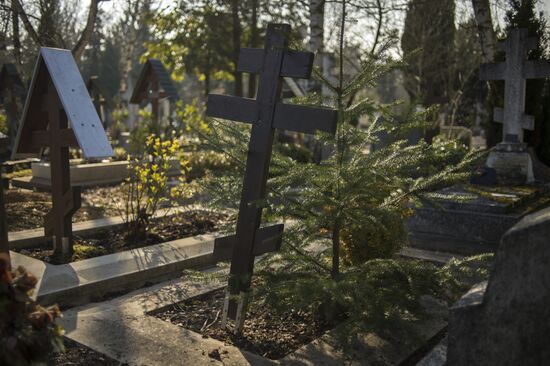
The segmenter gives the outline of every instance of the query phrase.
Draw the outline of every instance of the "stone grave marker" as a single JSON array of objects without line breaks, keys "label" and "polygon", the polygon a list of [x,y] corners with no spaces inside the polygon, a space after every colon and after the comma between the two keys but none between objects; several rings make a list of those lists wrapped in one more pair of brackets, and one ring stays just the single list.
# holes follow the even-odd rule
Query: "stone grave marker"
[{"label": "stone grave marker", "polygon": [[493,116],[494,121],[503,124],[503,141],[497,145],[496,149],[490,153],[487,162],[487,166],[496,169],[500,184],[519,184],[532,183],[534,179],[532,159],[527,151],[527,147],[523,140],[523,130],[534,130],[534,117],[524,113],[525,103],[526,79],[534,79],[550,77],[550,60],[526,61],[528,52],[537,47],[537,39],[528,37],[526,29],[510,29],[507,40],[499,43],[499,48],[506,53],[506,61],[500,63],[482,64],[480,70],[480,80],[505,80],[504,108],[494,108]]},{"label": "stone grave marker", "polygon": [[549,345],[550,323],[550,208],[546,208],[524,218],[505,234],[497,251],[489,280],[473,287],[450,311],[446,365],[452,366],[496,365],[500,366],[513,365],[533,366],[550,364],[550,349]]},{"label": "stone grave marker", "polygon": [[40,155],[44,148],[49,149],[52,184],[52,210],[46,215],[44,223],[45,236],[54,238],[54,255],[69,256],[72,252],[72,216],[80,206],[80,188],[70,186],[69,147],[80,148],[85,158],[103,158],[112,156],[113,152],[72,54],[69,50],[41,47],[37,60],[13,151],[14,158]]},{"label": "stone grave marker", "polygon": [[25,95],[25,87],[18,73],[15,65],[10,63],[2,65],[0,72],[0,102],[3,102],[8,121],[8,130],[9,144],[11,145],[15,139],[18,127],[18,120],[20,112],[20,103],[22,106]]},{"label": "stone grave marker", "polygon": [[[270,239],[270,235],[281,237],[283,225],[259,229],[263,209],[255,203],[265,197],[269,166],[275,129],[287,130],[306,133],[313,133],[317,130],[335,134],[337,115],[335,110],[286,104],[280,101],[282,79],[286,77],[308,79],[311,74],[314,54],[307,52],[295,51],[287,49],[290,26],[285,24],[270,24],[267,30],[264,49],[241,49],[237,67],[237,71],[260,74],[257,99],[209,94],[206,113],[210,117],[220,118],[252,124],[246,167],[235,237],[230,240],[234,242],[232,251],[229,284],[222,318],[224,323],[228,317],[235,320],[235,331],[240,332],[243,326],[257,243],[267,240],[280,241],[280,239]],[[216,247],[218,253],[222,250],[220,245]]]},{"label": "stone grave marker", "polygon": [[166,98],[173,102],[178,99],[177,91],[171,79],[170,75],[163,65],[161,61],[153,58],[149,58],[144,65],[142,69],[131,97],[130,103],[135,104],[139,104],[145,101],[150,101],[153,118],[154,129],[156,134],[160,134],[160,127],[159,104],[160,100]]}]

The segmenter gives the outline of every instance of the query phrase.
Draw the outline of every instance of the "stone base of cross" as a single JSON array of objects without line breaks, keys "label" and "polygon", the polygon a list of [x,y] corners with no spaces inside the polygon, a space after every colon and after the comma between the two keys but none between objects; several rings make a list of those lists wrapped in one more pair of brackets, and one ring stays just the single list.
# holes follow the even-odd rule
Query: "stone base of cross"
[{"label": "stone base of cross", "polygon": [[524,113],[525,103],[526,79],[534,79],[550,77],[550,61],[544,60],[527,60],[528,52],[537,47],[537,39],[529,37],[526,29],[511,29],[506,40],[498,44],[499,50],[506,53],[506,62],[480,65],[480,80],[505,80],[504,108],[495,108],[493,117],[495,122],[503,124],[503,141],[491,152],[487,162],[487,166],[495,169],[500,183],[505,184],[522,184],[534,182],[533,161],[527,151],[527,145],[523,142],[523,130],[534,130],[534,117]]}]

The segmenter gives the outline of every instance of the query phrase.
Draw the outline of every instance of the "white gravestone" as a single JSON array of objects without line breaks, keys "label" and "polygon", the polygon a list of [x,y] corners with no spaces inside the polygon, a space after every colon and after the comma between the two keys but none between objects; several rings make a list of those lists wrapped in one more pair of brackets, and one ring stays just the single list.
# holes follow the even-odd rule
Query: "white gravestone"
[{"label": "white gravestone", "polygon": [[505,80],[505,95],[503,108],[495,108],[493,117],[495,122],[503,123],[503,141],[497,145],[496,149],[491,152],[486,165],[496,170],[500,182],[521,184],[534,182],[533,163],[527,151],[527,147],[523,140],[523,130],[534,130],[534,117],[524,113],[525,103],[526,79],[533,79],[550,77],[550,61],[545,60],[527,61],[528,52],[537,46],[537,39],[528,37],[526,29],[510,29],[507,40],[499,43],[499,48],[506,53],[506,61],[501,63],[483,64],[480,69],[480,80]]}]

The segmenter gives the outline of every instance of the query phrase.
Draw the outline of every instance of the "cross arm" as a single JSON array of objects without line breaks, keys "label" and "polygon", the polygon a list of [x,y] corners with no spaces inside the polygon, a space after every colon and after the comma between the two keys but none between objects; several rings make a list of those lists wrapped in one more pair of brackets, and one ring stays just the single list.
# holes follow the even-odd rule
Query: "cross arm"
[{"label": "cross arm", "polygon": [[[257,229],[254,244],[254,256],[276,251],[280,249],[282,241],[282,237],[284,226],[283,224],[279,224]],[[232,258],[233,250],[236,240],[236,234],[215,239],[213,255],[216,261],[224,261]]]},{"label": "cross arm", "polygon": [[206,111],[206,115],[211,117],[231,120],[253,124],[257,122],[259,110],[257,102],[253,99],[231,96],[211,94],[208,97]]},{"label": "cross arm", "polygon": [[[314,58],[314,54],[310,52],[288,50],[284,53],[280,76],[282,77],[301,78],[306,79],[310,78]],[[236,71],[260,74],[262,70],[265,53],[264,49],[243,48],[240,53]]]},{"label": "cross arm", "polygon": [[[522,124],[522,128],[528,130],[534,130],[534,116],[525,114],[523,114],[521,124]],[[493,111],[493,120],[498,123],[504,123],[504,112],[503,108],[495,107]]]},{"label": "cross arm", "polygon": [[506,64],[504,63],[488,63],[480,65],[479,75],[480,80],[504,80],[505,76]]},{"label": "cross arm", "polygon": [[312,107],[279,103],[276,106],[273,127],[280,129],[311,134],[314,134],[317,130],[333,134],[336,132],[337,111],[328,108]]},{"label": "cross arm", "polygon": [[[36,148],[50,147],[53,145],[57,145],[61,147],[79,147],[79,145],[75,135],[73,131],[69,129],[63,129],[58,132],[54,137],[50,130],[40,130],[32,132],[31,141],[31,145]],[[54,143],[53,139],[57,139]]]},{"label": "cross arm", "polygon": [[527,79],[534,79],[545,78],[550,77],[550,60],[534,60],[525,62],[524,69],[524,74],[523,76]]}]

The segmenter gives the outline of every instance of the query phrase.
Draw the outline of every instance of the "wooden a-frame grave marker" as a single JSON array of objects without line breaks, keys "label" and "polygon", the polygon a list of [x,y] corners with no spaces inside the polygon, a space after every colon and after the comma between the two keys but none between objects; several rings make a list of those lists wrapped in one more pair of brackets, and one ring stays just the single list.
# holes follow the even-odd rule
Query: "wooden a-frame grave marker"
[{"label": "wooden a-frame grave marker", "polygon": [[14,158],[26,157],[40,155],[44,148],[49,148],[51,176],[52,209],[47,214],[44,221],[45,237],[52,237],[54,245],[54,256],[68,257],[72,252],[72,216],[80,206],[80,187],[70,187],[69,147],[80,148],[85,158],[103,158],[113,156],[113,151],[71,52],[67,50],[42,47],[37,60],[14,147]]},{"label": "wooden a-frame grave marker", "polygon": [[159,59],[149,58],[143,66],[129,102],[136,105],[146,100],[150,102],[155,133],[159,136],[160,130],[159,101],[164,98],[168,98],[172,101],[178,100],[178,94],[169,73]]},{"label": "wooden a-frame grave marker", "polygon": [[225,325],[228,316],[235,321],[235,332],[240,333],[243,327],[255,256],[268,251],[268,247],[275,250],[280,248],[283,225],[277,225],[259,229],[263,209],[255,204],[265,196],[275,128],[306,133],[314,133],[318,130],[334,134],[336,129],[337,112],[331,109],[285,104],[281,102],[281,86],[284,77],[308,79],[311,75],[314,53],[289,50],[287,49],[290,26],[285,24],[270,24],[267,29],[264,49],[241,49],[237,67],[238,71],[260,74],[257,99],[209,94],[208,98],[206,114],[211,117],[227,119],[252,124],[244,181],[235,236],[226,238],[215,243],[214,256],[219,258],[221,252],[232,251],[229,282],[224,307],[222,321]]}]

